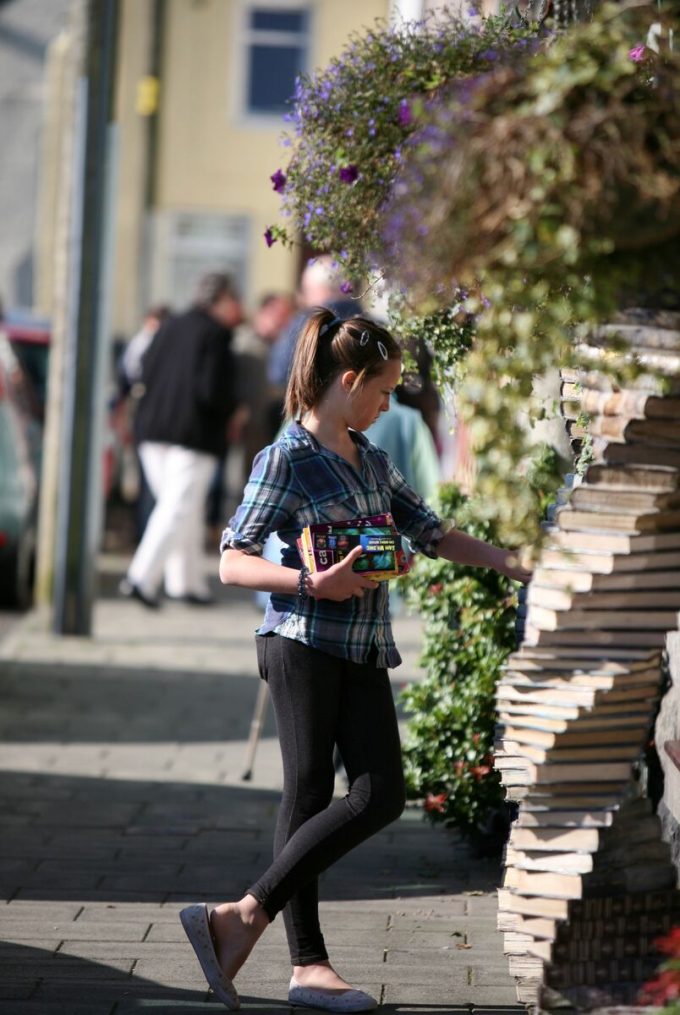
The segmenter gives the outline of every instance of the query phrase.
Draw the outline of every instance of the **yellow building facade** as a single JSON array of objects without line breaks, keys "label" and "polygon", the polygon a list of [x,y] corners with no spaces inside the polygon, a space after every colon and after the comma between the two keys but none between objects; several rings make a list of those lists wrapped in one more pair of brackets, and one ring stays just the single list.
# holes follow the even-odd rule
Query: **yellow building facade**
[{"label": "yellow building facade", "polygon": [[281,145],[286,98],[291,94],[295,72],[323,66],[343,49],[349,35],[395,12],[390,0],[142,0],[122,0],[118,83],[116,96],[117,174],[115,206],[113,332],[129,336],[138,326],[141,312],[147,304],[162,301],[179,308],[190,301],[196,279],[204,270],[225,269],[235,277],[247,306],[253,307],[261,295],[272,290],[295,290],[300,258],[278,245],[268,249],[262,237],[266,227],[280,218],[280,201],[268,177],[287,162],[287,149]]}]

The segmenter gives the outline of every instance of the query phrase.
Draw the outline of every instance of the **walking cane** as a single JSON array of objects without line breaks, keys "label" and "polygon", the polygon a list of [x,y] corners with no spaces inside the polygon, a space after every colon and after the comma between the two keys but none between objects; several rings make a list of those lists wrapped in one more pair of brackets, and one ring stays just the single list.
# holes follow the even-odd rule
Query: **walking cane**
[{"label": "walking cane", "polygon": [[242,781],[248,781],[252,778],[254,762],[268,703],[268,684],[260,679],[258,693],[251,723],[246,758],[246,767],[241,777]]}]

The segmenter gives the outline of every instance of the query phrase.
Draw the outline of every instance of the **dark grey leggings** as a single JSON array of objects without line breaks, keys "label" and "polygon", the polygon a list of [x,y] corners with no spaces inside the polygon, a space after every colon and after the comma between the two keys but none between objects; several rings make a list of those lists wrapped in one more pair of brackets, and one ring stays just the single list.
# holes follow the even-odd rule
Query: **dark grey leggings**
[{"label": "dark grey leggings", "polygon": [[[356,664],[275,634],[256,638],[260,673],[268,682],[275,711],[283,763],[284,787],[275,836],[273,864],[247,892],[260,902],[271,919],[283,909],[292,965],[306,965],[328,959],[318,917],[318,875],[363,840],[397,818],[403,810],[405,794],[399,737],[391,687],[386,670],[367,664]],[[334,781],[333,750],[337,744],[351,786],[345,798],[332,800]]]}]

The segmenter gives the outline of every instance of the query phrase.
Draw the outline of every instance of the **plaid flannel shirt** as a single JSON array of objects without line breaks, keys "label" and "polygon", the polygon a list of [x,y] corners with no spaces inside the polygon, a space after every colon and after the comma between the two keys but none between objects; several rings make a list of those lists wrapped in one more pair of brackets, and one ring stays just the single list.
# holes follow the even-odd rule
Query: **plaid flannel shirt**
[{"label": "plaid flannel shirt", "polygon": [[[437,544],[443,537],[446,526],[408,485],[385,452],[370,443],[362,433],[351,432],[360,454],[361,471],[320,443],[300,423],[292,423],[277,441],[258,453],[240,505],[223,533],[220,549],[234,548],[249,554],[261,555],[269,533],[277,533],[283,544],[281,564],[298,570],[301,566],[296,541],[305,525],[391,512],[399,532],[405,535],[413,549],[435,558]],[[355,662],[365,663],[375,646],[377,667],[396,667],[401,661],[391,632],[388,582],[382,582],[363,596],[338,602],[271,593],[259,635],[274,632]]]}]

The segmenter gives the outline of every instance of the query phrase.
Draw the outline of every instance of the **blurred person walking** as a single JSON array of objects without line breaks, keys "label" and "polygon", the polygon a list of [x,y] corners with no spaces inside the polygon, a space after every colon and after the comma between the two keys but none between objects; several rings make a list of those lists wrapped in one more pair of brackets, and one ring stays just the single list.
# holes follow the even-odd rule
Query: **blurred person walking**
[{"label": "blurred person walking", "polygon": [[116,369],[118,393],[116,412],[116,422],[122,446],[121,493],[125,502],[134,506],[136,543],[140,542],[154,506],[154,498],[142,467],[135,435],[135,415],[143,389],[141,382],[143,358],[162,323],[170,316],[171,308],[163,303],[148,308],[144,315],[141,327],[125,346],[119,358]]},{"label": "blurred person walking", "polygon": [[195,305],[179,316],[168,319],[157,332],[143,358],[141,379],[144,389],[136,414],[135,429],[142,465],[156,503],[138,547],[120,587],[121,594],[135,598],[147,607],[158,607],[162,583],[168,596],[195,604],[210,603],[208,587],[201,567],[206,495],[219,460],[226,454],[228,421],[235,408],[232,329],[241,320],[241,305],[229,276],[218,272],[206,274],[199,282]]}]

